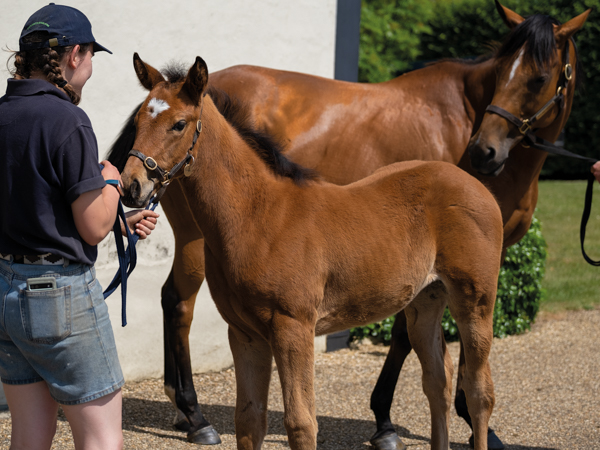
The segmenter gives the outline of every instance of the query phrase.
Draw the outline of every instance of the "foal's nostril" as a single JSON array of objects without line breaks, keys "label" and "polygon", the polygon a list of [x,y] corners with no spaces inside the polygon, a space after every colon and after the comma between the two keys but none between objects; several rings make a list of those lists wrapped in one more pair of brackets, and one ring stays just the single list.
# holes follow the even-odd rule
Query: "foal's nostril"
[{"label": "foal's nostril", "polygon": [[131,182],[129,189],[129,193],[131,197],[135,199],[140,197],[141,191],[141,186],[139,182],[135,179]]},{"label": "foal's nostril", "polygon": [[487,155],[488,159],[492,159],[491,160],[495,159],[497,153],[494,147],[488,147],[487,150]]}]

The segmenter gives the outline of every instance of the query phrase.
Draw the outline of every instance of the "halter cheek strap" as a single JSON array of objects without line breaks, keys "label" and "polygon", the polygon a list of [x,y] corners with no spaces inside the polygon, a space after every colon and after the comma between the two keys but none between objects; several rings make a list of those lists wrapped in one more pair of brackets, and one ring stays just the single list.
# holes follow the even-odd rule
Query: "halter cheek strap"
[{"label": "halter cheek strap", "polygon": [[202,130],[202,123],[200,118],[196,123],[196,128],[191,146],[189,148],[185,157],[168,171],[161,168],[153,158],[145,155],[141,152],[134,149],[130,150],[128,156],[134,156],[142,160],[147,170],[157,175],[161,187],[151,201],[153,203],[157,203],[169,184],[174,179],[176,174],[184,167],[184,175],[187,177],[191,175],[191,168],[195,161],[192,155],[193,149]]}]

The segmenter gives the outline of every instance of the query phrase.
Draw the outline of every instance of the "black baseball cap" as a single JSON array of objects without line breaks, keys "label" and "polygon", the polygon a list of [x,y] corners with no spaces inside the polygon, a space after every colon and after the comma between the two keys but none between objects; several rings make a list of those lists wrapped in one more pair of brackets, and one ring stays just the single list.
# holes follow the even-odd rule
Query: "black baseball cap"
[{"label": "black baseball cap", "polygon": [[[61,47],[81,44],[92,43],[95,52],[101,51],[105,51],[112,54],[112,52],[103,46],[97,43],[92,33],[92,28],[91,24],[85,15],[77,9],[67,6],[51,3],[35,12],[27,21],[21,33],[19,41],[20,51],[26,51],[39,48],[61,46]],[[48,40],[40,42],[24,42],[24,37],[36,31],[44,31],[48,33]]]}]

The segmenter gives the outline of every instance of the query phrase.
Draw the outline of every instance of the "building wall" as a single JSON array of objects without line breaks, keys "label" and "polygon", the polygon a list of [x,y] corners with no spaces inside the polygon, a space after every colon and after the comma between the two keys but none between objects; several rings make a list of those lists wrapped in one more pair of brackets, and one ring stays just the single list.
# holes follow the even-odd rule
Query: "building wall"
[{"label": "building wall", "polygon": [[[86,14],[92,23],[94,35],[101,44],[113,51],[113,56],[101,51],[94,58],[94,73],[85,88],[81,106],[89,115],[97,135],[101,160],[133,108],[145,98],[147,93],[139,84],[133,70],[132,57],[135,51],[146,62],[159,69],[173,60],[189,67],[198,55],[207,62],[210,72],[238,64],[251,64],[309,73],[332,78],[334,73],[336,8],[337,0],[303,0],[297,1],[261,0],[254,2],[239,0],[173,0],[169,2],[150,0],[73,0],[68,3]],[[128,325],[122,329],[120,315],[120,291],[115,292],[108,300],[122,366],[127,380],[163,376],[162,313],[160,302],[160,289],[169,272],[173,255],[173,235],[164,214],[158,227],[149,239],[138,244],[138,265],[129,280],[127,308]],[[227,341],[225,324],[216,310],[205,282],[198,296],[190,339],[193,368],[195,372],[218,370],[231,365],[232,361]],[[49,1],[25,0],[15,1],[1,0],[2,22],[0,29],[0,46],[4,49],[17,50],[19,33],[28,17]],[[104,287],[110,282],[117,268],[114,240],[110,236],[100,246],[100,256],[97,264],[98,276]],[[9,77],[5,64],[0,64],[0,76],[4,79]],[[324,349],[324,339],[318,339],[318,348]]]}]

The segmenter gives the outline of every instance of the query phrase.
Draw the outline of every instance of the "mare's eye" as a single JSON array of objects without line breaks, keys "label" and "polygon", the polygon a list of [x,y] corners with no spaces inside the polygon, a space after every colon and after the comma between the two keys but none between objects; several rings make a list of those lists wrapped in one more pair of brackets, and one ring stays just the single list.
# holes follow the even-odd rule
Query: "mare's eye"
[{"label": "mare's eye", "polygon": [[181,120],[175,124],[172,128],[172,130],[177,131],[181,131],[185,128],[186,124],[187,124],[185,120]]}]

